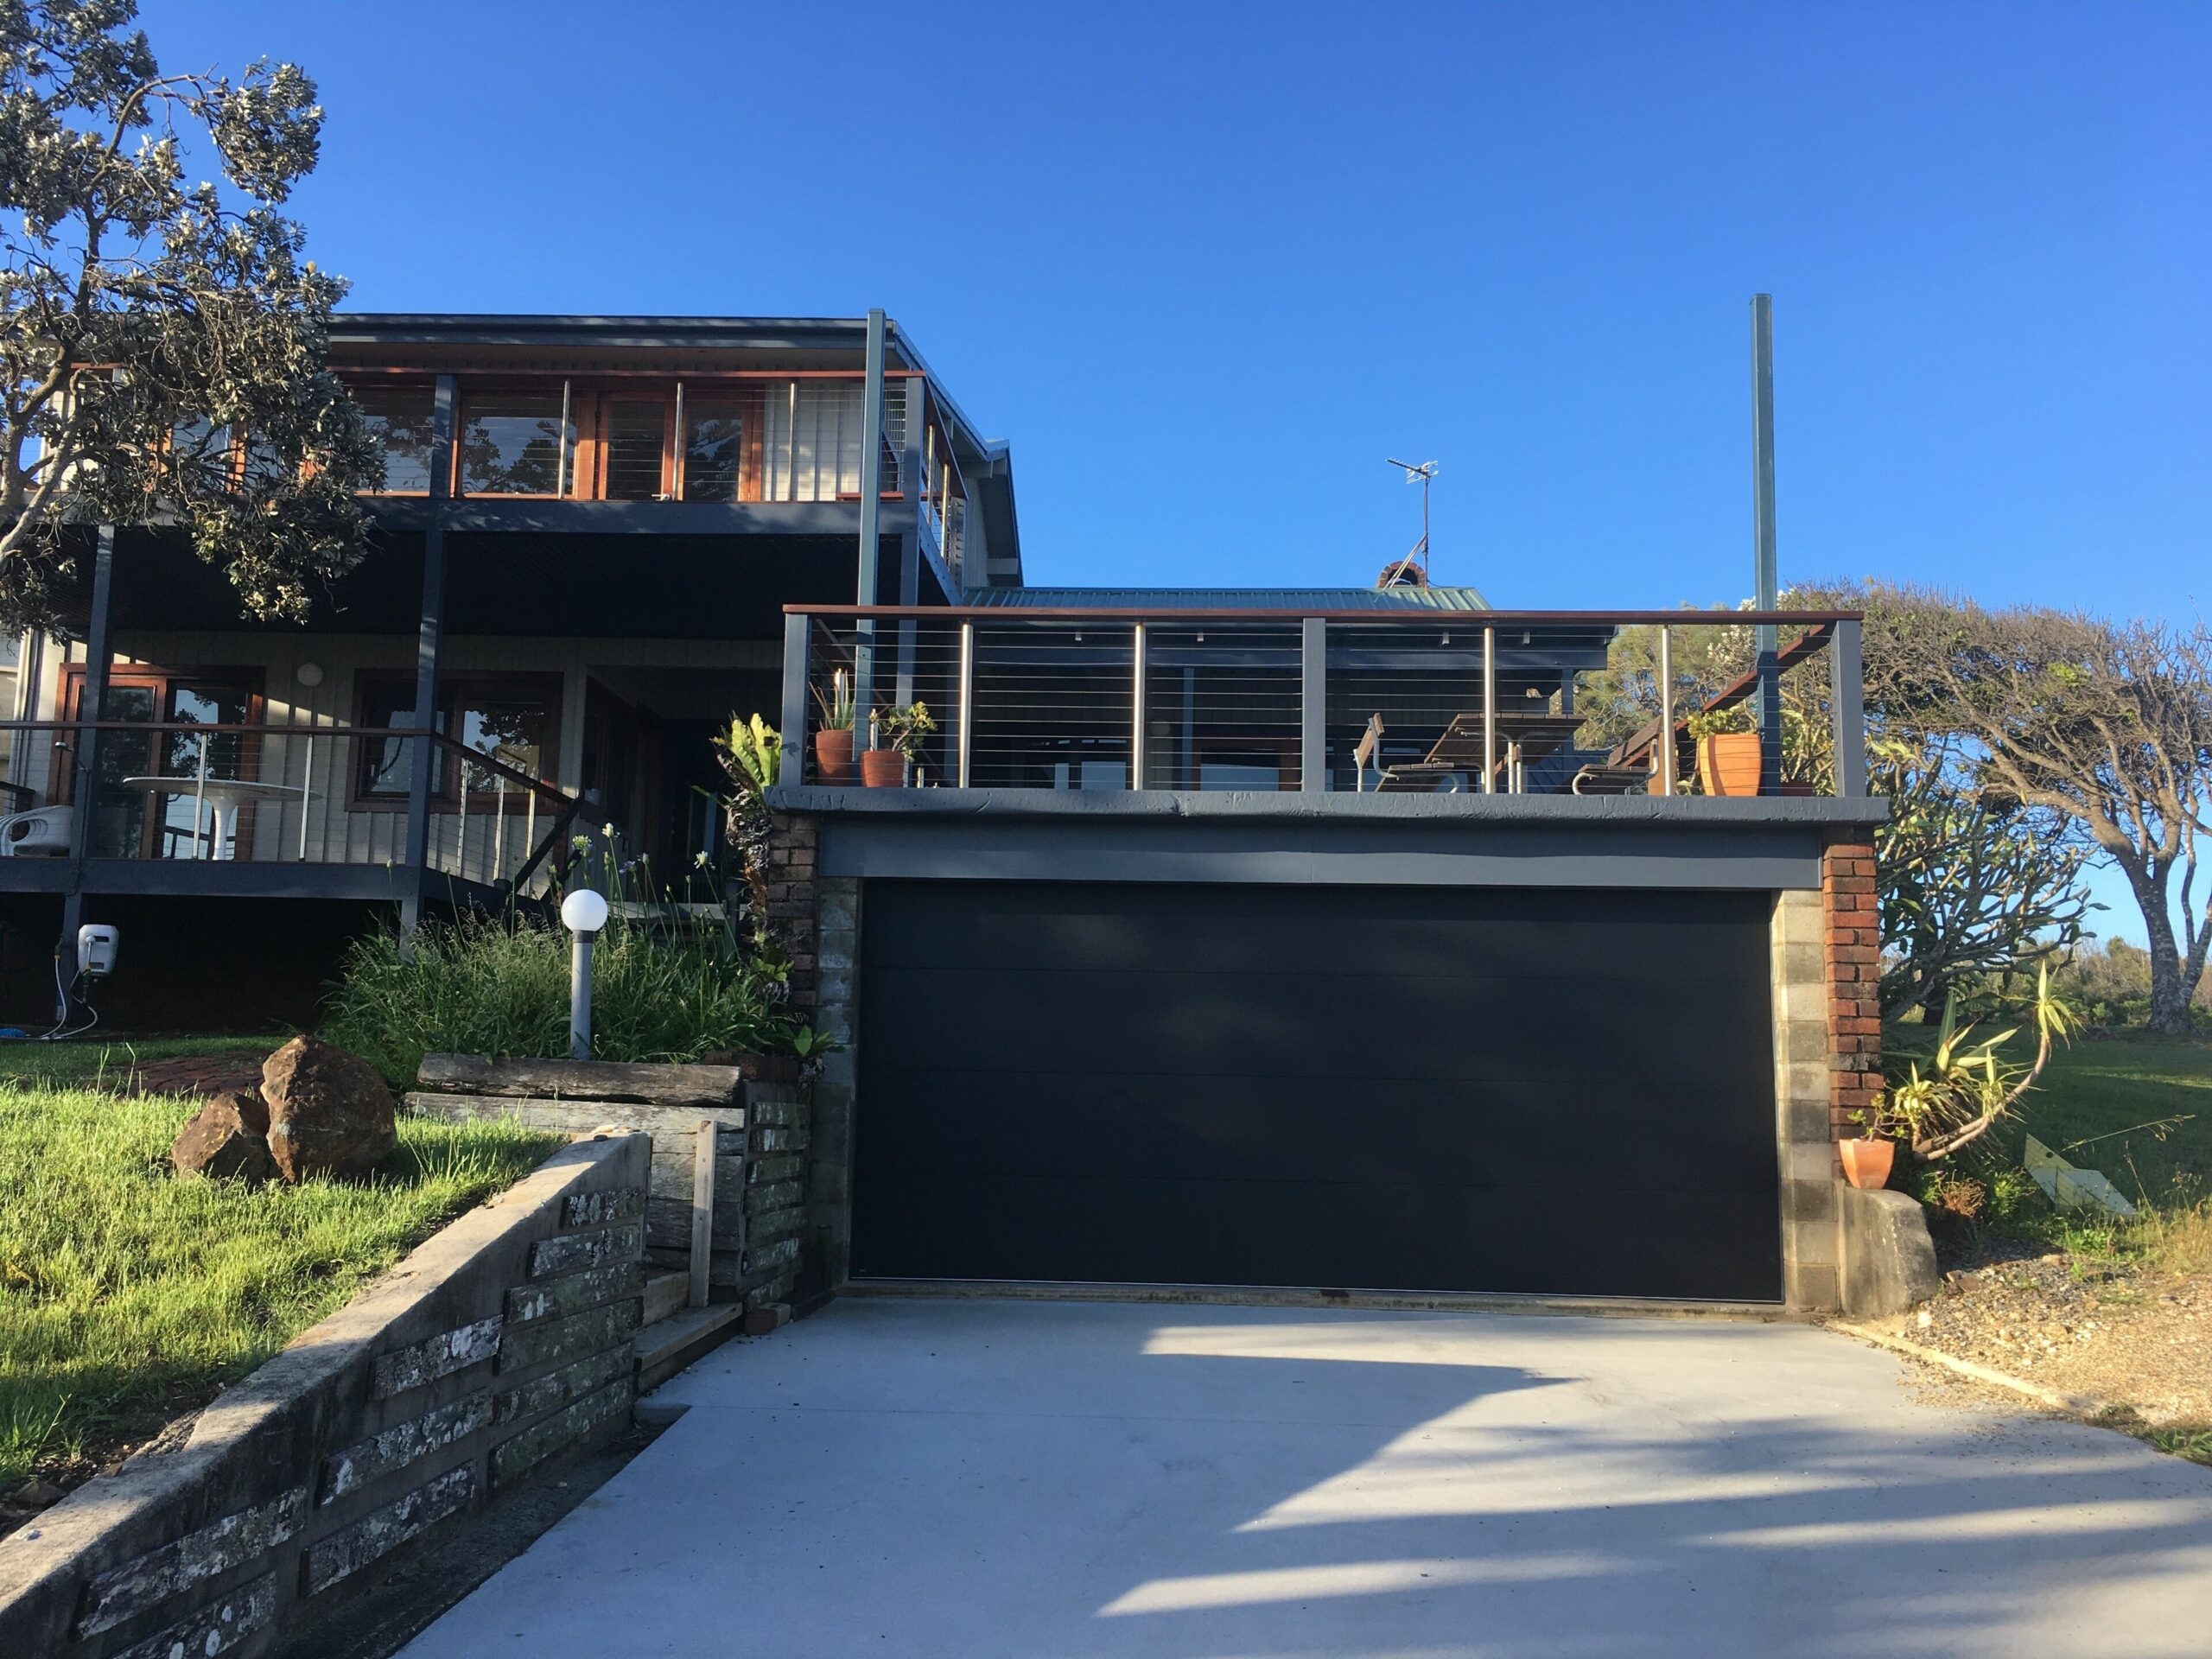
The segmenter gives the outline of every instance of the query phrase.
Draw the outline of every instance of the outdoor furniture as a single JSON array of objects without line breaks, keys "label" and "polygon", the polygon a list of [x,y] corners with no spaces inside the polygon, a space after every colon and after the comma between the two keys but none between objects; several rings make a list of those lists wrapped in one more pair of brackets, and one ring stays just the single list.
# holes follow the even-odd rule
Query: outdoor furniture
[{"label": "outdoor furniture", "polygon": [[[1497,763],[1503,773],[1507,792],[1521,793],[1524,766],[1568,745],[1585,722],[1580,715],[1540,710],[1499,710],[1495,716]],[[1488,754],[1484,717],[1480,713],[1464,713],[1454,717],[1430,751],[1426,765],[1472,772],[1480,777]]]},{"label": "outdoor furniture", "polygon": [[[200,778],[195,775],[157,774],[122,779],[122,786],[147,793],[150,803],[166,795],[190,796],[210,809],[209,857],[220,859],[224,842],[224,818],[244,807],[263,802],[304,802],[315,798],[306,787],[241,779]],[[196,804],[194,825],[194,857],[199,856],[199,810]]]},{"label": "outdoor furniture", "polygon": [[1594,763],[1580,767],[1571,781],[1569,789],[1573,795],[1622,795],[1646,793],[1650,790],[1655,773],[1649,766],[1607,765]]}]

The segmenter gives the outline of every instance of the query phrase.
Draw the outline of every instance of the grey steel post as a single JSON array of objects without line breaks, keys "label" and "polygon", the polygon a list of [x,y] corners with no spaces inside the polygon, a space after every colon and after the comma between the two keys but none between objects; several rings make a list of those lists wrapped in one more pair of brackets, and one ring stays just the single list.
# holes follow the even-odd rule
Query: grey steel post
[{"label": "grey steel post", "polygon": [[596,933],[578,931],[573,936],[571,974],[570,1050],[573,1059],[582,1060],[591,1058],[591,995],[592,952]]},{"label": "grey steel post", "polygon": [[1848,798],[1864,797],[1867,791],[1867,760],[1865,740],[1862,664],[1862,623],[1857,619],[1838,620],[1830,645],[1831,713],[1834,752],[1836,794]]},{"label": "grey steel post", "polygon": [[1675,732],[1670,626],[1662,624],[1658,632],[1659,768],[1662,793],[1671,797],[1676,790],[1678,759]]},{"label": "grey steel post", "polygon": [[1320,792],[1327,789],[1326,753],[1326,621],[1322,617],[1304,618],[1301,633],[1301,710],[1300,792]]},{"label": "grey steel post", "polygon": [[[202,732],[198,737],[193,830],[194,839],[193,857],[196,860],[202,856],[200,848],[202,819],[204,815],[207,755],[207,734]],[[213,857],[217,849],[211,842],[207,856]]]},{"label": "grey steel post", "polygon": [[[76,803],[70,831],[70,878],[63,905],[61,935],[57,945],[57,957],[66,960],[67,970],[59,975],[64,988],[57,998],[56,1024],[67,1024],[73,1014],[69,989],[77,964],[77,933],[84,919],[83,887],[97,805],[98,754],[101,734],[95,727],[80,724],[74,732],[73,801]],[[86,662],[76,715],[80,723],[105,718],[112,658],[111,601],[116,526],[106,523],[98,526],[86,640]]]},{"label": "grey steel post", "polygon": [[[1777,548],[1773,416],[1771,296],[1758,294],[1751,300],[1755,492],[1754,517],[1756,607],[1764,612],[1778,608],[1778,563]],[[1757,625],[1755,638],[1758,680],[1758,716],[1761,743],[1761,794],[1776,793],[1778,788],[1781,764],[1782,729],[1777,627],[1770,622]]]},{"label": "grey steel post", "polygon": [[1135,790],[1145,789],[1147,674],[1145,625],[1141,621],[1133,625],[1133,699],[1131,735],[1132,741],[1130,787]]},{"label": "grey steel post", "polygon": [[429,495],[433,505],[424,538],[424,563],[416,672],[415,724],[423,734],[412,741],[405,849],[408,874],[401,893],[400,949],[403,957],[411,957],[413,938],[420,923],[424,868],[428,861],[429,810],[436,753],[430,734],[435,728],[447,584],[444,503],[449,499],[457,391],[455,376],[442,373],[436,378],[433,402]]},{"label": "grey steel post", "polygon": [[960,626],[958,676],[956,717],[956,785],[960,789],[970,788],[971,760],[974,720],[974,668],[976,630],[973,620],[963,620]]},{"label": "grey steel post", "polygon": [[1484,774],[1482,793],[1495,793],[1497,689],[1496,671],[1496,637],[1494,626],[1485,625],[1483,633]]},{"label": "grey steel post", "polygon": [[779,773],[779,784],[792,786],[804,783],[810,640],[810,619],[805,615],[787,613],[785,619]]},{"label": "grey steel post", "polygon": [[[882,484],[882,467],[886,317],[881,308],[870,308],[867,317],[860,489],[861,493],[855,604],[870,607],[879,602],[880,509]],[[855,688],[857,743],[859,721],[871,718],[874,699],[874,623],[864,618],[856,623]]]}]

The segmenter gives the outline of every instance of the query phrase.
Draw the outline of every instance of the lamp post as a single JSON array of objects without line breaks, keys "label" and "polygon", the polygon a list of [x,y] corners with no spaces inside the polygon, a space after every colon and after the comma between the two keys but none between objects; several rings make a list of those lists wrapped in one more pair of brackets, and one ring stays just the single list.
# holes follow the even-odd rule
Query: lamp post
[{"label": "lamp post", "polygon": [[561,906],[561,917],[574,936],[572,957],[570,1031],[571,1058],[588,1059],[591,1053],[591,970],[593,942],[607,920],[610,907],[604,895],[585,887],[569,893]]}]

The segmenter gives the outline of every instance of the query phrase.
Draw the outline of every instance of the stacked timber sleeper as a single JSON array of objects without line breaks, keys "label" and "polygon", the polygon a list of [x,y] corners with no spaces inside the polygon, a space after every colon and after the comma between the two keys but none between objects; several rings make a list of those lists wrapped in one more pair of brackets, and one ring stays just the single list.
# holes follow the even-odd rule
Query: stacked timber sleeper
[{"label": "stacked timber sleeper", "polygon": [[407,1106],[416,1112],[449,1117],[499,1116],[571,1134],[613,1125],[644,1131],[653,1142],[645,1218],[648,1269],[639,1351],[640,1389],[651,1388],[744,1323],[755,1332],[772,1329],[789,1317],[788,1300],[798,1280],[810,1117],[804,1085],[747,1081],[738,1066],[510,1059],[435,1053],[425,1057]]}]

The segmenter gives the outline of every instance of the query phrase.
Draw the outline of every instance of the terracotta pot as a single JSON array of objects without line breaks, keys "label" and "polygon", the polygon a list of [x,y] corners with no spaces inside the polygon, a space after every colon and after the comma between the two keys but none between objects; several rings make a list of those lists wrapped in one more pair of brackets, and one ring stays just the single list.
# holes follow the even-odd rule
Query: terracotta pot
[{"label": "terracotta pot", "polygon": [[1853,1187],[1864,1190],[1878,1190],[1885,1187],[1892,1167],[1896,1149],[1894,1141],[1868,1137],[1840,1140],[1839,1148],[1847,1179]]},{"label": "terracotta pot", "polygon": [[1707,735],[1698,740],[1697,749],[1700,779],[1704,791],[1707,796],[1750,797],[1758,794],[1761,761],[1760,737],[1755,733],[1726,733]]},{"label": "terracotta pot", "polygon": [[873,788],[894,788],[905,786],[906,759],[903,752],[894,749],[872,749],[863,752],[860,758],[861,780],[866,786]]},{"label": "terracotta pot", "polygon": [[851,782],[854,739],[852,729],[848,728],[840,729],[821,729],[815,734],[815,747],[820,782],[825,785],[844,785]]}]

